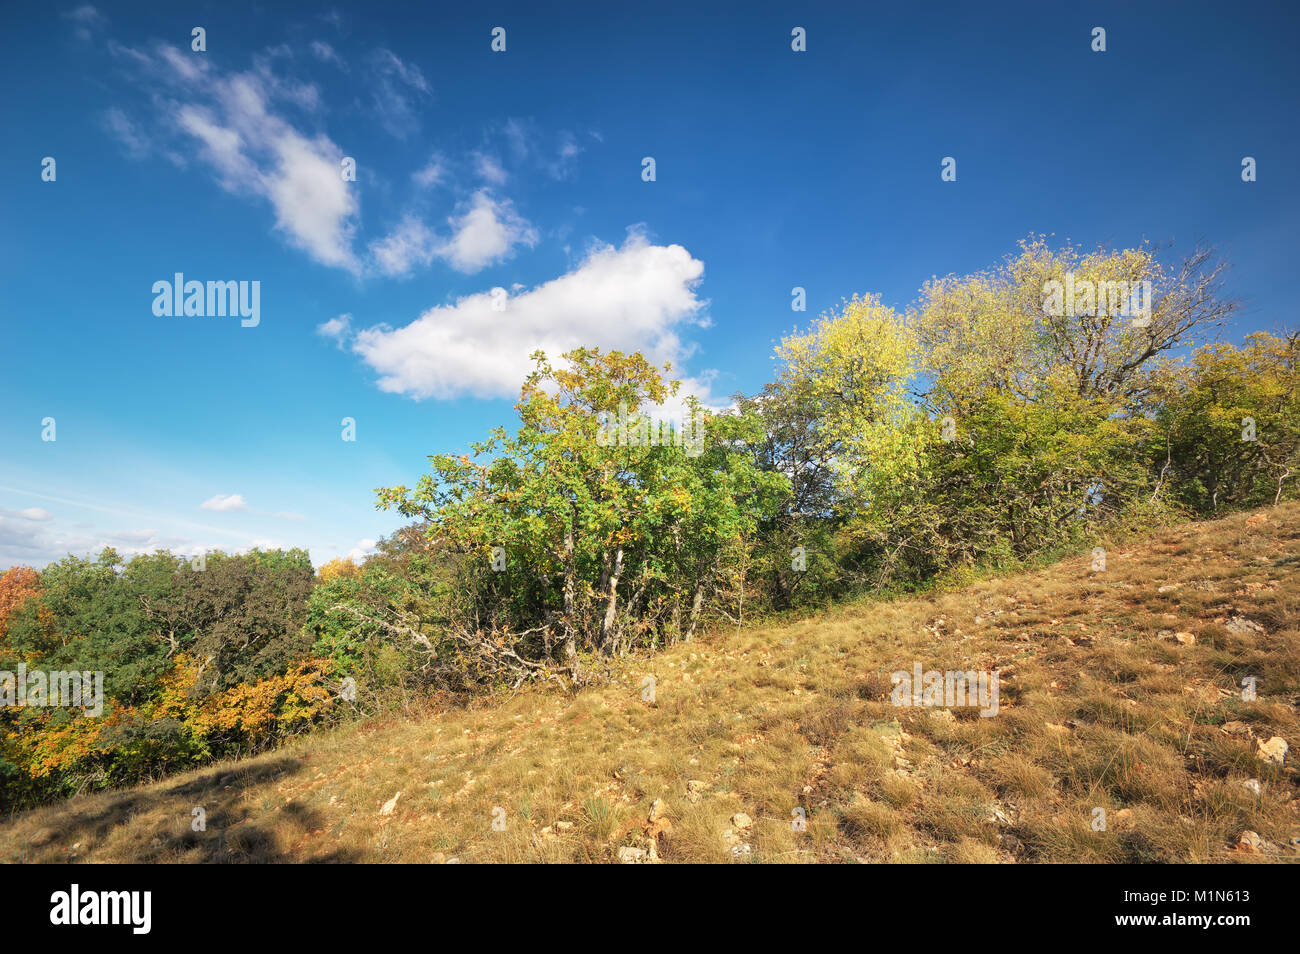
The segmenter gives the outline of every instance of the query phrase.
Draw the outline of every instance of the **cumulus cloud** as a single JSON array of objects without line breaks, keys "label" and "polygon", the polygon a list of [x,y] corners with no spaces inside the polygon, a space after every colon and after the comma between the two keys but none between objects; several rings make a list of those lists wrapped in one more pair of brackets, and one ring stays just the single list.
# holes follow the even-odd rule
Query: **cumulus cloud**
[{"label": "cumulus cloud", "polygon": [[512,397],[532,366],[528,354],[539,348],[554,356],[580,345],[643,351],[654,363],[680,362],[691,352],[679,334],[684,325],[704,325],[707,302],[696,296],[705,266],[680,245],[655,245],[636,232],[621,246],[596,246],[572,272],[510,297],[503,312],[494,308],[492,292],[477,293],[430,309],[405,327],[380,326],[360,331],[353,340],[352,347],[379,376],[380,389],[417,398],[450,398],[466,394],[484,397]]},{"label": "cumulus cloud", "polygon": [[241,494],[217,494],[200,504],[200,509],[222,512],[245,511],[249,509],[246,502]]},{"label": "cumulus cloud", "polygon": [[317,326],[315,330],[317,334],[334,341],[341,346],[343,341],[350,331],[352,315],[348,312],[326,321]]},{"label": "cumulus cloud", "polygon": [[468,209],[463,215],[449,219],[453,232],[451,238],[439,249],[439,254],[459,271],[471,273],[508,256],[516,244],[535,246],[539,236],[529,223],[517,214],[509,200],[494,200],[486,191],[479,191],[473,198]]},{"label": "cumulus cloud", "polygon": [[417,217],[407,215],[389,235],[370,244],[370,251],[375,267],[384,274],[394,276],[408,275],[416,266],[428,266],[437,257],[461,272],[472,273],[508,257],[518,245],[535,246],[539,238],[537,230],[517,213],[509,200],[497,200],[485,191],[478,191],[460,213],[448,218],[449,233],[442,237]]},{"label": "cumulus cloud", "polygon": [[377,541],[372,539],[362,539],[348,552],[347,557],[355,563],[360,563],[368,556],[375,552]]}]

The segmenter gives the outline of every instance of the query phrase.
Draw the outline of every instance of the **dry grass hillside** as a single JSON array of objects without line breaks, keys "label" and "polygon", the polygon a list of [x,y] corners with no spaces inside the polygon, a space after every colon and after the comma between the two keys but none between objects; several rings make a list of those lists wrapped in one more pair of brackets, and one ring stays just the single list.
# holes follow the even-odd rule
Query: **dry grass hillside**
[{"label": "dry grass hillside", "polygon": [[[999,862],[1294,861],[1300,858],[1300,808],[1295,745],[1300,738],[1300,504],[1181,527],[1109,548],[1105,572],[1093,572],[1087,553],[1038,572],[990,580],[948,594],[847,607],[793,624],[718,632],[655,655],[619,661],[610,682],[569,697],[536,689],[474,708],[370,723],[313,736],[255,759],[212,766],[148,786],[81,797],[0,824],[0,858],[10,861],[168,862],[243,861],[487,862],[661,860],[665,862]],[[998,715],[983,719],[975,709],[898,708],[890,703],[890,672],[922,668],[1000,670]],[[1241,680],[1258,677],[1257,700],[1243,701]],[[645,676],[656,677],[655,702],[642,699]],[[192,811],[206,811],[206,831],[191,831]],[[1106,810],[1106,830],[1093,830],[1097,807]]]}]

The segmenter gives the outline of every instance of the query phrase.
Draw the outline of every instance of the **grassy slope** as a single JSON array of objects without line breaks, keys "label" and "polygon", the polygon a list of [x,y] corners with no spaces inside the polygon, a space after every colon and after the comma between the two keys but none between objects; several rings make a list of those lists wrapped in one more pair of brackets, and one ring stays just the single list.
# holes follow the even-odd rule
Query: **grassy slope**
[{"label": "grassy slope", "polygon": [[[73,799],[0,824],[0,859],[15,861],[612,861],[622,846],[649,847],[645,832],[654,813],[657,855],[665,861],[1166,861],[1280,860],[1300,858],[1300,752],[1300,504],[1186,526],[1111,549],[1106,572],[1092,573],[1086,554],[1034,573],[982,582],[956,593],[849,607],[794,624],[717,633],[653,656],[619,661],[612,682],[570,697],[534,690],[477,709],[374,722],[314,736],[251,760],[215,765],[148,786]],[[917,660],[927,669],[1001,669],[1001,709],[995,718],[891,706],[888,674]],[[1257,757],[1256,740],[1277,736],[1294,746],[1282,766]],[[1258,701],[1243,702],[1238,682],[1250,673],[1260,678]],[[641,681],[649,673],[657,678],[657,704],[642,701]],[[1254,853],[1237,846],[1248,829],[1269,844]],[[207,831],[189,830],[193,807],[206,809]],[[1158,637],[1162,630],[1192,633],[1193,646]],[[1098,805],[1109,812],[1106,832],[1089,826]],[[1237,614],[1260,625],[1262,634],[1228,625]],[[807,831],[791,829],[795,805],[807,813]],[[504,808],[505,831],[492,830],[495,807]]]}]

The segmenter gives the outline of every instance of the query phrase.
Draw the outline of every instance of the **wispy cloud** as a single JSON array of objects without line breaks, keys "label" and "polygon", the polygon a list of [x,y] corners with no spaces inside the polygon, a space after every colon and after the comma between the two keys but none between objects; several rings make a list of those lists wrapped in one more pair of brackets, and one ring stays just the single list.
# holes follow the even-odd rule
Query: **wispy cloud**
[{"label": "wispy cloud", "polygon": [[372,99],[375,114],[383,128],[396,138],[403,140],[420,129],[418,105],[432,96],[432,89],[417,65],[404,61],[389,49],[379,49],[372,59],[373,71],[376,81]]},{"label": "wispy cloud", "polygon": [[199,509],[221,512],[248,511],[248,505],[241,494],[218,494],[199,504]]},{"label": "wispy cloud", "polygon": [[434,154],[427,164],[412,174],[412,181],[422,188],[428,189],[441,184],[447,177],[447,168],[445,159],[439,154]]},{"label": "wispy cloud", "polygon": [[84,4],[61,14],[62,18],[73,23],[75,33],[80,40],[88,40],[92,38],[93,32],[107,23],[107,17],[92,5]]},{"label": "wispy cloud", "polygon": [[478,152],[474,157],[475,173],[482,179],[493,185],[503,185],[508,180],[508,175],[498,160],[493,156]]},{"label": "wispy cloud", "polygon": [[316,111],[321,103],[316,86],[281,77],[272,69],[269,57],[257,57],[251,70],[224,74],[203,55],[192,54],[162,43],[147,51],[110,43],[111,52],[138,70],[141,81],[149,84],[156,113],[152,135],[127,118],[120,109],[105,116],[111,133],[131,149],[146,149],[151,135],[166,136],[179,129],[183,141],[197,147],[199,159],[213,172],[219,185],[231,194],[258,197],[270,203],[278,230],[294,245],[320,263],[357,272],[361,268],[351,249],[359,213],[357,194],[341,176],[342,150],[324,134],[308,135],[290,121],[288,110]]},{"label": "wispy cloud", "polygon": [[332,45],[324,41],[316,40],[309,43],[309,50],[320,62],[331,63],[346,70],[346,65]]},{"label": "wispy cloud", "polygon": [[111,107],[102,114],[101,121],[104,127],[124,148],[128,156],[134,159],[146,158],[152,152],[152,145],[141,129],[119,107]]}]

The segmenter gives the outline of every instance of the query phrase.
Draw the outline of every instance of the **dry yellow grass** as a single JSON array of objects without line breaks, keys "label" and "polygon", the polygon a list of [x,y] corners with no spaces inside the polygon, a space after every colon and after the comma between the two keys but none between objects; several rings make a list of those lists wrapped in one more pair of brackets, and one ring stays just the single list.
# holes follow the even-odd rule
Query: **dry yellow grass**
[{"label": "dry yellow grass", "polygon": [[[257,758],[212,766],[148,786],[81,797],[21,815],[0,825],[0,858],[10,861],[170,862],[177,861],[610,862],[631,847],[669,862],[1088,862],[1294,860],[1300,857],[1297,756],[1300,679],[1300,505],[1181,527],[1110,547],[1105,572],[1092,572],[1088,553],[1039,572],[983,581],[949,594],[846,607],[792,624],[717,632],[657,654],[617,661],[609,682],[570,697],[539,690],[411,720],[385,720],[318,734]],[[927,669],[1000,670],[999,715],[892,706],[889,674],[919,661]],[[1260,758],[1257,744],[1277,736],[1293,746],[1282,764]],[[1258,677],[1257,700],[1243,701],[1241,679]],[[641,698],[646,675],[657,679],[654,704]],[[194,808],[206,811],[206,831],[190,830]],[[1106,810],[1106,830],[1093,830],[1098,808]]]}]

